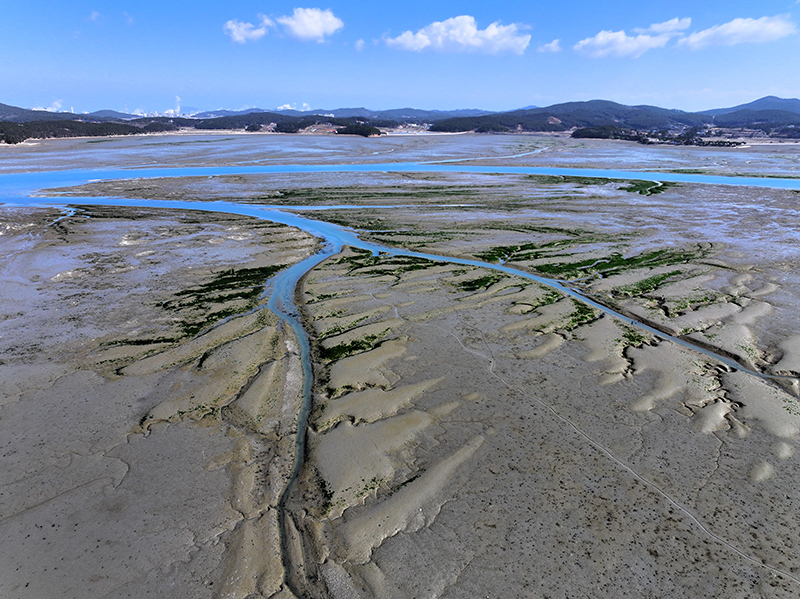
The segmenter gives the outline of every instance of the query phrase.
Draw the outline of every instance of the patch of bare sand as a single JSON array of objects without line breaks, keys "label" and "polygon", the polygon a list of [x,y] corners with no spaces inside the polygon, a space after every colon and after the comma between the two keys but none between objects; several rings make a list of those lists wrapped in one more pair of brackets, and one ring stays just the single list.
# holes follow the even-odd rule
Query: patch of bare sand
[{"label": "patch of bare sand", "polygon": [[541,341],[535,348],[518,353],[521,358],[530,358],[532,359],[539,358],[556,349],[563,344],[566,339],[564,336],[554,333],[548,333],[550,334],[545,334],[540,337]]},{"label": "patch of bare sand", "polygon": [[364,422],[369,423],[395,415],[402,408],[421,395],[441,382],[444,378],[437,378],[388,390],[378,389],[368,389],[359,392],[346,394],[328,402],[319,420],[323,429],[338,422],[343,419],[350,418],[356,423]]},{"label": "patch of bare sand", "polygon": [[631,367],[631,361],[622,354],[625,347],[624,339],[622,339],[623,331],[618,323],[610,317],[602,317],[590,324],[581,328],[581,336],[584,344],[590,349],[590,353],[583,359],[590,363],[594,363],[598,365],[599,384],[603,385],[618,382],[623,379]]},{"label": "patch of bare sand", "polygon": [[650,390],[634,402],[631,407],[636,411],[652,410],[657,403],[680,395],[682,403],[695,407],[702,407],[718,398],[722,392],[712,373],[709,377],[709,369],[699,357],[674,344],[662,342],[655,347],[631,348],[628,354],[632,360],[635,374],[641,374],[648,371],[656,374],[656,382]]},{"label": "patch of bare sand", "polygon": [[330,508],[327,513],[327,518],[338,518],[349,507],[362,502],[380,486],[395,482],[400,469],[405,478],[412,469],[410,465],[411,455],[406,450],[420,433],[430,427],[440,418],[446,416],[458,406],[457,401],[438,407],[430,412],[413,410],[369,424],[355,425],[344,422],[322,434],[315,444],[317,459],[316,464],[331,493]]},{"label": "patch of bare sand", "polygon": [[447,499],[445,491],[457,469],[467,462],[483,444],[485,437],[475,436],[462,447],[436,464],[417,479],[399,491],[388,500],[356,518],[350,519],[340,530],[344,552],[343,559],[354,564],[362,564],[368,561],[373,550],[387,539],[401,532],[411,533],[432,524]]},{"label": "patch of bare sand", "polygon": [[[332,348],[344,344],[349,344],[360,339],[373,337],[380,338],[389,331],[397,329],[404,321],[398,318],[390,318],[366,325],[354,327],[349,327],[343,332],[337,335],[325,338],[321,343],[324,348]],[[374,316],[382,312],[377,310],[363,314],[359,314],[359,319]]]},{"label": "patch of bare sand", "polygon": [[783,354],[779,362],[774,367],[775,372],[800,373],[800,335],[794,335],[781,342],[779,346]]},{"label": "patch of bare sand", "polygon": [[366,387],[388,387],[397,381],[397,377],[388,366],[387,362],[404,355],[407,351],[408,343],[406,338],[398,338],[384,342],[376,349],[345,358],[333,364],[330,371],[329,385],[333,390],[346,389],[362,389]]}]

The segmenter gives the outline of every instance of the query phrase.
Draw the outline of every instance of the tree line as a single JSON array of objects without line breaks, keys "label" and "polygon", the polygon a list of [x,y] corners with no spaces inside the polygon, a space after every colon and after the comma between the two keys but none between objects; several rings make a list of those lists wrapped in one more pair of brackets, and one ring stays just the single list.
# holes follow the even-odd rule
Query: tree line
[{"label": "tree line", "polygon": [[0,142],[15,144],[31,139],[74,137],[89,137],[156,133],[191,128],[201,130],[238,130],[259,131],[266,125],[275,124],[274,131],[281,133],[295,133],[310,126],[328,124],[344,129],[343,133],[371,136],[381,133],[377,127],[397,127],[398,121],[367,119],[363,117],[332,118],[316,115],[296,117],[271,113],[254,113],[252,114],[204,119],[158,117],[145,117],[124,122],[114,121],[97,122],[78,120],[46,120],[21,122],[0,121]]}]

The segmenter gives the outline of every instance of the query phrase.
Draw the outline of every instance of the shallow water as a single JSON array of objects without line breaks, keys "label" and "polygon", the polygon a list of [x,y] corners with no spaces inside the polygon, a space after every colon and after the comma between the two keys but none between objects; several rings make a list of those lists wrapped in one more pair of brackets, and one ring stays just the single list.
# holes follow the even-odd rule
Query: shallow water
[{"label": "shallow water", "polygon": [[378,164],[269,165],[185,167],[96,170],[71,170],[0,174],[0,199],[20,199],[37,189],[79,185],[89,182],[126,179],[176,177],[208,177],[226,175],[278,174],[295,173],[363,173],[376,172],[496,174],[541,175],[571,177],[591,177],[624,180],[638,179],[643,180],[800,190],[800,179],[789,179],[774,177],[737,177],[607,169],[473,165],[442,163],[376,163]]}]

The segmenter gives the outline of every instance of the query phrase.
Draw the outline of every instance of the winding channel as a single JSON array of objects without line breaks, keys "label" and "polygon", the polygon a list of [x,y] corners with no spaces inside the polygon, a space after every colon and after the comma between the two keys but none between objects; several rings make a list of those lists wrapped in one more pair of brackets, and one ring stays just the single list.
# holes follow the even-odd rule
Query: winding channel
[{"label": "winding channel", "polygon": [[[50,198],[29,196],[40,189],[83,184],[93,181],[118,179],[276,173],[339,172],[446,172],[556,175],[718,184],[800,190],[800,179],[728,177],[591,169],[476,166],[422,163],[393,163],[387,164],[307,166],[303,165],[246,167],[172,168],[91,171],[87,170],[57,171],[0,175],[0,203],[30,206],[56,206],[68,211],[67,204],[161,208],[229,213],[256,218],[295,227],[322,240],[321,249],[315,254],[273,276],[265,285],[269,297],[267,306],[295,334],[303,370],[303,398],[297,421],[296,448],[292,471],[278,502],[278,515],[281,526],[281,554],[287,556],[285,525],[287,503],[305,459],[306,434],[312,394],[313,374],[309,337],[303,326],[295,300],[295,292],[302,277],[314,267],[346,246],[389,255],[419,258],[439,262],[485,268],[534,281],[571,297],[643,331],[697,352],[732,369],[765,379],[797,379],[790,377],[766,374],[745,368],[737,361],[669,334],[618,312],[586,296],[563,281],[539,276],[507,265],[388,247],[360,239],[357,231],[326,222],[309,219],[289,211],[319,210],[325,207],[251,205],[228,202],[205,202],[103,198]],[[733,548],[738,553],[749,560],[754,560]],[[771,570],[788,575],[784,572],[767,566]],[[392,206],[375,206],[388,209]]]}]

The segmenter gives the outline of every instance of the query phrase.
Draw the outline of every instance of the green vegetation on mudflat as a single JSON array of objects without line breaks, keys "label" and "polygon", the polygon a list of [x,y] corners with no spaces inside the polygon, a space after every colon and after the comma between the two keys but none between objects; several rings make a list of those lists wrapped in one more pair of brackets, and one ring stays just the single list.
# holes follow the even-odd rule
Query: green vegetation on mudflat
[{"label": "green vegetation on mudflat", "polygon": [[389,275],[398,276],[402,273],[419,270],[423,270],[447,263],[411,256],[384,254],[374,256],[367,250],[354,250],[357,254],[343,257],[336,263],[348,263],[352,265],[347,274],[356,273],[362,275],[371,273],[378,276],[383,275]]},{"label": "green vegetation on mudflat", "polygon": [[634,268],[646,267],[650,268],[665,265],[684,263],[701,256],[700,251],[655,250],[627,258],[616,252],[604,258],[592,258],[576,262],[543,264],[534,267],[544,274],[570,279],[580,275],[628,270]]},{"label": "green vegetation on mudflat", "polygon": [[588,230],[579,228],[573,229],[541,225],[537,225],[521,222],[510,223],[504,222],[502,223],[486,223],[479,226],[478,228],[482,229],[508,231],[513,231],[526,233],[530,232],[535,233],[554,234],[575,237],[586,235],[592,232]]},{"label": "green vegetation on mudflat", "polygon": [[679,184],[672,182],[664,182],[640,180],[630,181],[629,185],[617,188],[623,191],[635,193],[648,196],[661,193],[669,188],[677,186]]},{"label": "green vegetation on mudflat", "polygon": [[460,291],[472,292],[487,288],[503,279],[505,275],[493,274],[489,274],[478,278],[457,283],[456,286]]},{"label": "green vegetation on mudflat", "polygon": [[383,338],[390,332],[388,328],[380,333],[367,336],[334,346],[329,348],[321,347],[320,352],[321,357],[325,360],[333,362],[356,354],[371,350],[377,347],[376,342]]},{"label": "green vegetation on mudflat", "polygon": [[262,267],[235,269],[231,268],[216,274],[208,281],[197,286],[179,291],[175,295],[175,299],[159,303],[160,307],[177,312],[184,318],[178,323],[182,336],[194,336],[214,323],[230,316],[248,311],[257,305],[265,283],[273,275],[287,265],[270,265]]},{"label": "green vegetation on mudflat", "polygon": [[531,181],[544,185],[572,184],[579,185],[603,185],[611,183],[613,180],[608,178],[600,177],[577,176],[559,175],[528,175],[526,178]]},{"label": "green vegetation on mudflat", "polygon": [[631,326],[616,321],[617,326],[622,330],[622,338],[616,341],[623,346],[623,349],[627,347],[640,347],[649,341],[648,337],[645,334]]},{"label": "green vegetation on mudflat", "polygon": [[569,315],[569,319],[565,328],[568,332],[580,326],[591,323],[599,318],[600,312],[586,304],[573,298],[570,298],[574,306],[573,312]]},{"label": "green vegetation on mudflat", "polygon": [[631,284],[619,287],[612,291],[616,294],[620,294],[626,296],[636,296],[648,294],[656,290],[664,284],[669,279],[675,276],[683,274],[683,271],[676,270],[665,273],[659,274],[641,280]]},{"label": "green vegetation on mudflat", "polygon": [[374,240],[379,243],[385,245],[407,248],[425,246],[432,243],[453,240],[457,235],[448,231],[430,231],[413,229],[411,230],[373,230],[362,236],[363,238]]},{"label": "green vegetation on mudflat", "polygon": [[[487,262],[496,263],[502,261],[509,261],[513,260],[515,255],[520,252],[540,249],[545,246],[535,243],[526,243],[528,244],[517,245],[495,246],[486,251],[474,254],[479,259]],[[533,254],[537,257],[540,257],[540,254]]]},{"label": "green vegetation on mudflat", "polygon": [[555,290],[548,290],[544,296],[533,302],[528,301],[524,302],[514,302],[514,306],[524,306],[528,308],[520,313],[525,314],[531,313],[541,307],[552,304],[564,298],[564,294]]},{"label": "green vegetation on mudflat", "polygon": [[[505,193],[506,185],[479,185],[469,186],[458,184],[443,183],[438,185],[429,185],[417,184],[398,186],[376,186],[310,187],[283,189],[269,195],[259,196],[255,199],[272,203],[276,200],[288,200],[293,204],[327,204],[331,205],[346,204],[389,204],[412,203],[416,200],[441,200],[447,198],[483,198],[485,194],[497,191]],[[330,211],[325,213],[325,220],[329,219]],[[343,214],[342,218],[347,218],[347,214]]]},{"label": "green vegetation on mudflat", "polygon": [[660,193],[671,187],[678,185],[678,183],[641,180],[617,180],[608,178],[596,177],[568,176],[554,175],[528,175],[527,179],[543,185],[571,184],[587,186],[590,185],[604,185],[612,183],[621,183],[625,186],[618,187],[619,190],[637,193],[644,195],[650,195]]},{"label": "green vegetation on mudflat", "polygon": [[617,235],[613,236],[600,234],[593,234],[585,231],[572,233],[573,238],[561,239],[543,243],[529,243],[517,245],[495,246],[486,251],[474,254],[477,258],[489,262],[496,263],[502,261],[506,262],[536,260],[549,257],[551,258],[563,256],[549,253],[550,250],[557,248],[566,248],[581,245],[612,242],[616,242],[634,236],[630,234]]}]

